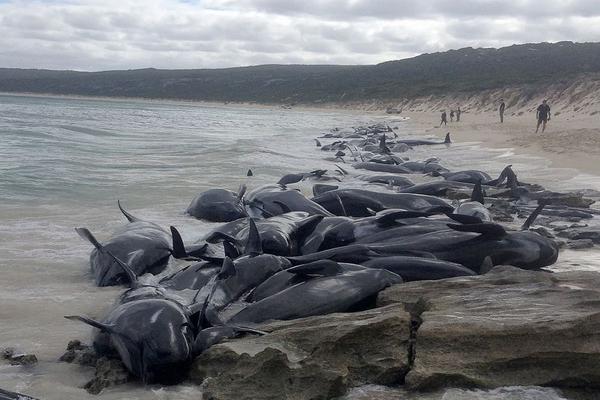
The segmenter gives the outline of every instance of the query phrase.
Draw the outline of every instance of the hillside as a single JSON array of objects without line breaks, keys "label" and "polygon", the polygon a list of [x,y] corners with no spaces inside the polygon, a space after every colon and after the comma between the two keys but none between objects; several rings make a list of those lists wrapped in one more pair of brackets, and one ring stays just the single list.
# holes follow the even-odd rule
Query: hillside
[{"label": "hillside", "polygon": [[13,69],[0,69],[0,92],[23,92],[71,95],[159,98],[192,100],[273,103],[301,103],[305,104],[350,102],[376,100],[409,99],[431,95],[451,93],[465,93],[528,84],[565,82],[581,73],[600,73],[600,43],[583,43],[561,42],[553,44],[546,43],[518,45],[497,49],[479,49],[467,48],[439,53],[421,55],[413,58],[365,66],[297,65],[268,65],[222,69],[168,70],[147,69],[120,71],[86,72]]}]

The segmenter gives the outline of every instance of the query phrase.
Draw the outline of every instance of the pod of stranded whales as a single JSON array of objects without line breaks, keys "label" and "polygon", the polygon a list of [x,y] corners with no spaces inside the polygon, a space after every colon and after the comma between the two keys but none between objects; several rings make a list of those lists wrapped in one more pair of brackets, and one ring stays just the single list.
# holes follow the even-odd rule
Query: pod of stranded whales
[{"label": "pod of stranded whales", "polygon": [[[97,352],[110,357],[119,357],[130,372],[145,383],[174,384],[185,378],[187,369],[198,354],[222,340],[246,334],[263,335],[258,324],[271,320],[284,320],[370,308],[378,293],[389,286],[417,280],[433,280],[484,273],[496,265],[509,265],[536,271],[556,262],[559,248],[554,241],[529,229],[539,214],[567,220],[574,216],[593,215],[580,208],[556,205],[565,194],[546,191],[538,186],[520,182],[510,165],[496,178],[478,170],[450,171],[434,158],[422,162],[408,161],[395,154],[419,146],[451,146],[449,134],[443,142],[424,140],[402,140],[387,126],[375,125],[346,131],[335,129],[315,141],[322,151],[335,152],[336,165],[333,173],[323,170],[287,174],[276,183],[247,190],[244,185],[236,192],[221,188],[212,189],[199,194],[186,210],[190,216],[208,221],[224,223],[205,236],[186,244],[174,226],[169,231],[153,223],[137,218],[119,206],[128,222],[103,243],[85,228],[76,228],[77,233],[93,245],[90,264],[97,286],[123,285],[128,287],[105,317],[96,320],[83,316],[66,316],[72,320],[79,320],[95,328],[94,348]],[[529,215],[521,229],[513,229],[495,222],[489,205],[508,204],[507,209]],[[141,282],[140,275],[162,273],[171,257],[191,261],[190,265],[150,285]],[[307,180],[315,181],[311,199],[290,185]],[[408,174],[426,174],[439,179],[425,184],[413,184]],[[379,191],[349,188],[358,182],[382,186]],[[456,193],[470,194],[470,199],[456,200]],[[360,170],[375,171],[384,175],[361,174]],[[321,146],[321,140],[334,139],[332,143]],[[446,197],[454,193],[454,202]]]}]

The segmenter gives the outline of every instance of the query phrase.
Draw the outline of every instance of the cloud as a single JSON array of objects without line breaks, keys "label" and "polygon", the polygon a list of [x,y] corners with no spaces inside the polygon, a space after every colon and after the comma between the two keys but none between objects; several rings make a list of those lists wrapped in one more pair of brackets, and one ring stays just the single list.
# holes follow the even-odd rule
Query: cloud
[{"label": "cloud", "polygon": [[391,0],[188,0],[0,0],[0,67],[94,70],[141,68],[208,68],[271,63],[370,64],[431,52],[463,47],[496,47],[518,43],[567,40],[580,41],[596,40],[600,35],[600,8],[596,0],[548,0],[544,2],[524,0],[511,2],[504,0],[434,0],[423,2]]}]

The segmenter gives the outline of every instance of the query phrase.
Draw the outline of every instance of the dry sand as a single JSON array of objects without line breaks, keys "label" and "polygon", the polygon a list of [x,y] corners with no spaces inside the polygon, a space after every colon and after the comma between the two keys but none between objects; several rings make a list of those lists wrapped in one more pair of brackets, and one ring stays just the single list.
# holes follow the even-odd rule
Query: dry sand
[{"label": "dry sand", "polygon": [[401,114],[411,118],[415,127],[425,133],[442,137],[445,132],[450,132],[454,141],[478,141],[490,147],[509,147],[514,149],[516,153],[534,155],[546,158],[556,167],[576,168],[582,172],[600,176],[600,120],[597,116],[561,114],[552,118],[549,122],[544,133],[535,133],[536,121],[534,112],[521,115],[505,115],[504,123],[500,124],[497,112],[463,113],[460,122],[449,122],[447,127],[437,127],[440,117],[438,113],[428,112],[408,112]]},{"label": "dry sand", "polygon": [[[422,132],[436,135],[442,137],[448,130],[456,141],[479,141],[491,147],[509,147],[522,154],[530,154],[547,158],[556,167],[576,168],[582,172],[600,176],[600,74],[587,74],[557,82],[552,82],[533,85],[522,85],[473,93],[453,93],[437,96],[426,96],[419,98],[385,102],[376,100],[360,103],[337,104],[338,107],[383,113],[388,107],[402,111],[400,115],[410,117]],[[547,99],[551,109],[552,117],[544,133],[535,134],[536,120],[536,109],[543,99]],[[449,111],[460,106],[462,111],[461,122],[449,123],[447,129],[433,127],[439,125],[441,111],[446,109],[449,119]],[[504,124],[499,123],[498,106],[502,97],[507,105]]]}]

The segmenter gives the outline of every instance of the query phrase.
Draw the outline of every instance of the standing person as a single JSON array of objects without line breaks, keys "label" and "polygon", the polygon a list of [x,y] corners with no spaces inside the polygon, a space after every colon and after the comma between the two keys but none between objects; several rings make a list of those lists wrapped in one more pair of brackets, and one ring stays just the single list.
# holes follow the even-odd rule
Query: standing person
[{"label": "standing person", "polygon": [[441,120],[440,127],[441,127],[443,123],[445,127],[447,124],[447,115],[445,110],[443,110],[441,116]]},{"label": "standing person", "polygon": [[550,107],[547,103],[547,100],[543,100],[542,104],[538,106],[536,113],[537,123],[536,132],[537,134],[540,126],[541,124],[542,126],[542,133],[544,133],[546,126],[547,122],[551,119],[550,111]]},{"label": "standing person", "polygon": [[498,111],[499,111],[500,121],[502,123],[503,123],[505,108],[505,104],[503,99],[500,99],[500,103],[501,101]]},{"label": "standing person", "polygon": [[459,122],[460,122],[460,119],[461,111],[460,107],[458,107],[456,113],[456,121]]},{"label": "standing person", "polygon": [[454,120],[454,114],[455,116],[454,110],[451,110],[450,113],[450,119],[452,123]]}]

